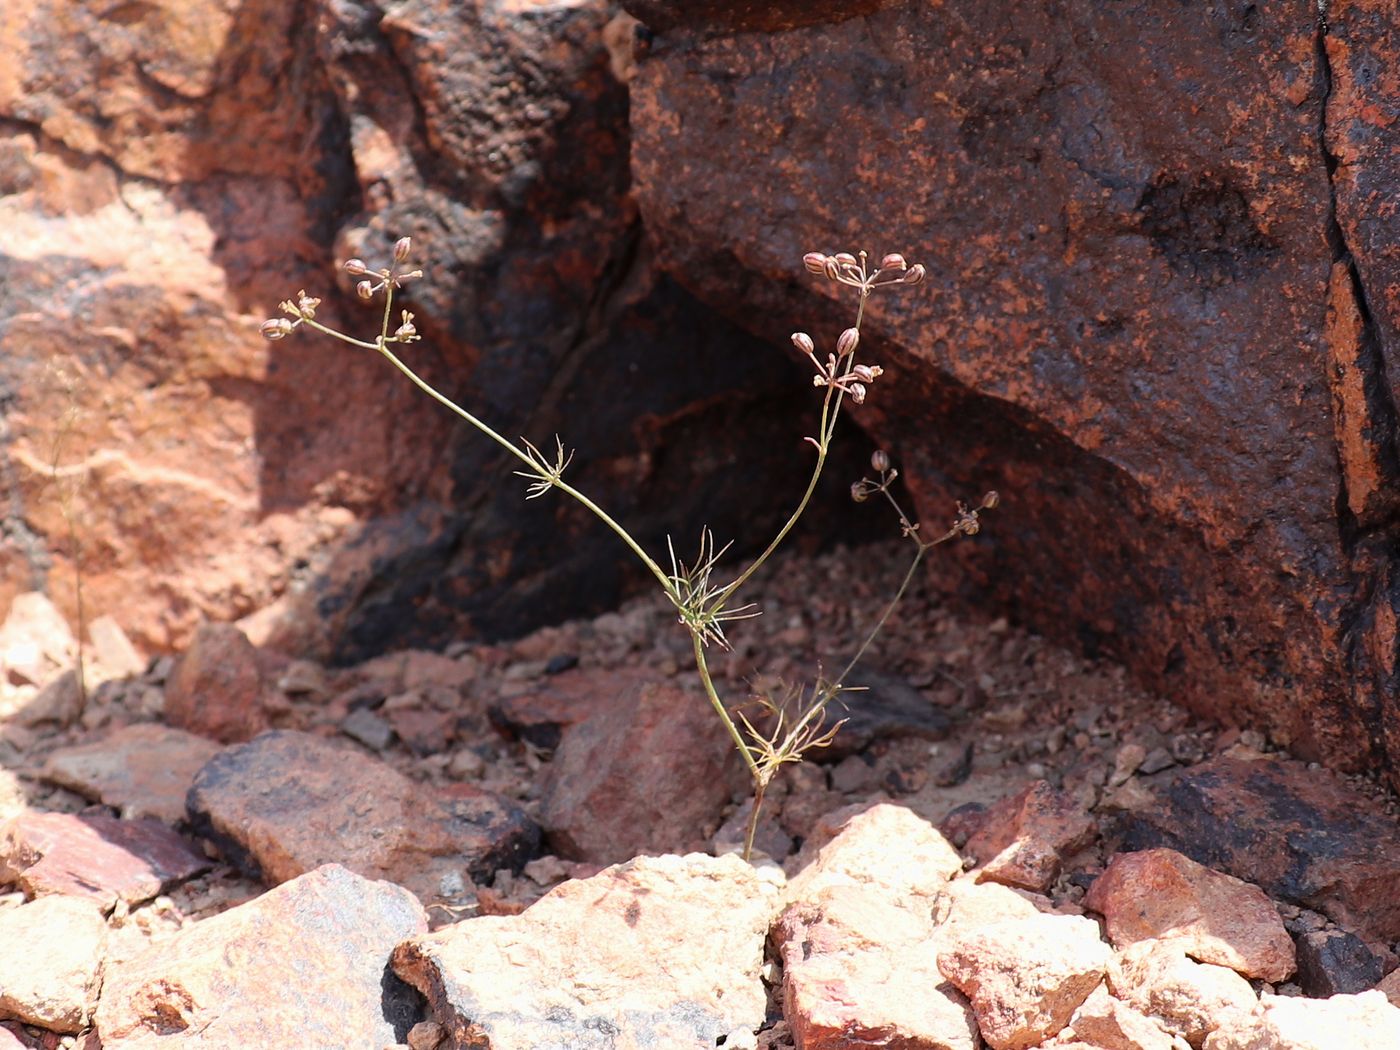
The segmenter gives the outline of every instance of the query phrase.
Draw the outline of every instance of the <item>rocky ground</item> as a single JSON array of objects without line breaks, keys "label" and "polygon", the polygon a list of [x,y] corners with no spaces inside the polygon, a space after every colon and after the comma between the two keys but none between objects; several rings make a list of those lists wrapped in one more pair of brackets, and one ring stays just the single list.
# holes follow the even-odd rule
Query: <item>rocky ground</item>
[{"label": "rocky ground", "polygon": [[[770,794],[752,865],[735,856],[748,810],[743,774],[691,678],[686,637],[652,599],[500,645],[461,643],[445,653],[401,652],[337,670],[255,649],[235,627],[206,626],[180,657],[145,664],[110,622],[91,624],[87,698],[71,673],[72,635],[41,597],[21,598],[0,633],[0,1047],[423,1047],[1036,1048],[1128,1050],[1400,1047],[1399,905],[1400,833],[1394,801],[1381,788],[1287,758],[1256,733],[1211,725],[1130,686],[1120,668],[1088,663],[1004,623],[963,620],[916,592],[862,664],[841,735],[814,762],[789,768]],[[758,586],[764,615],[734,631],[735,651],[718,659],[720,687],[735,699],[839,664],[898,583],[904,551],[891,545],[779,560]]]}]

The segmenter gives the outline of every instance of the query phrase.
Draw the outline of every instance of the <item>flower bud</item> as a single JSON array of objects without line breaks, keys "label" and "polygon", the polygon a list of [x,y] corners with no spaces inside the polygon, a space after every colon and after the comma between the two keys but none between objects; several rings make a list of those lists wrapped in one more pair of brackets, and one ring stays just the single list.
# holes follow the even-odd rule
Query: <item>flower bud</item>
[{"label": "flower bud", "polygon": [[852,399],[855,404],[863,404],[866,396],[866,388],[861,382],[853,382],[847,385],[847,389]]},{"label": "flower bud", "polygon": [[303,318],[310,319],[314,318],[316,308],[321,304],[321,299],[309,296],[304,290],[298,293],[297,308],[299,313]]},{"label": "flower bud", "polygon": [[839,356],[844,357],[854,352],[859,342],[859,330],[853,327],[843,331],[838,339],[837,352]]},{"label": "flower bud", "polygon": [[857,259],[849,253],[842,252],[837,254],[832,257],[839,266],[855,266],[857,263]]},{"label": "flower bud", "polygon": [[410,237],[405,236],[398,239],[394,245],[393,254],[394,261],[401,263],[407,261],[411,251],[412,245]]},{"label": "flower bud", "polygon": [[997,507],[999,503],[999,493],[994,490],[989,492],[983,497],[982,506],[985,509],[993,509]]},{"label": "flower bud", "polygon": [[878,449],[872,453],[871,460],[872,469],[882,474],[888,470],[890,466],[890,460],[888,455],[883,449]]},{"label": "flower bud", "polygon": [[409,341],[417,337],[417,332],[416,327],[412,324],[414,315],[408,311],[402,311],[402,324],[395,330],[395,338],[401,341]]},{"label": "flower bud", "polygon": [[902,271],[907,269],[907,265],[903,256],[898,253],[889,253],[882,259],[880,267],[883,270],[897,270]]},{"label": "flower bud", "polygon": [[883,367],[876,365],[867,365],[861,364],[853,367],[851,373],[860,380],[867,383],[871,382],[883,374]]},{"label": "flower bud", "polygon": [[925,267],[921,264],[915,264],[906,271],[902,279],[903,283],[913,285],[922,282],[925,276]]},{"label": "flower bud", "polygon": [[369,280],[363,280],[358,283],[356,287],[356,293],[361,299],[368,300],[372,299],[375,291],[374,284]]},{"label": "flower bud", "polygon": [[803,257],[803,263],[808,272],[818,275],[825,273],[827,257],[823,253],[817,252],[808,252]]},{"label": "flower bud", "polygon": [[862,482],[853,482],[850,490],[853,501],[858,502],[863,502],[867,499],[869,494]]},{"label": "flower bud", "polygon": [[342,263],[342,268],[349,274],[353,276],[362,276],[368,273],[369,269],[366,263],[362,260],[358,258],[352,258]]},{"label": "flower bud", "polygon": [[791,339],[794,345],[801,351],[807,354],[814,354],[814,343],[810,336],[802,332],[796,332],[791,335]]},{"label": "flower bud", "polygon": [[260,331],[263,337],[271,341],[281,340],[293,331],[293,323],[285,318],[275,318],[267,320],[261,324]]},{"label": "flower bud", "polygon": [[840,265],[834,257],[827,257],[824,266],[824,273],[828,278],[833,280],[837,279],[840,273]]}]

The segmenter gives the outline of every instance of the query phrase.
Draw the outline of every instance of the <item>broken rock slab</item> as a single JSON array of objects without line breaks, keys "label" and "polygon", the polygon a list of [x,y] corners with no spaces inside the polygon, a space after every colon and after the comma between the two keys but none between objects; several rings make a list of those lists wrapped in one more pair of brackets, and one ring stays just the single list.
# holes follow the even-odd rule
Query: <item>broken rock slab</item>
[{"label": "broken rock slab", "polygon": [[29,896],[64,895],[91,898],[107,912],[120,900],[132,905],[151,899],[168,888],[208,869],[212,864],[169,827],[154,820],[122,820],[102,814],[79,815],[25,811],[0,828],[0,884],[17,883]]},{"label": "broken rock slab", "polygon": [[428,997],[431,1017],[447,1031],[451,1046],[515,1050],[550,1047],[596,1050],[713,1050],[718,1040],[738,1030],[754,1033],[764,1021],[765,994],[760,975],[765,937],[778,903],[778,888],[736,857],[693,854],[638,858],[606,869],[592,878],[562,883],[519,916],[472,918],[402,944],[393,954],[394,971]]},{"label": "broken rock slab", "polygon": [[52,752],[41,771],[44,778],[118,810],[127,818],[152,817],[173,825],[186,819],[185,796],[194,777],[219,749],[218,745],[203,737],[152,722],[120,727],[101,740]]},{"label": "broken rock slab", "polygon": [[365,877],[395,881],[413,890],[425,902],[462,899],[470,879],[488,880],[499,867],[517,870],[538,851],[540,830],[518,807],[496,796],[462,784],[441,795],[408,779],[385,763],[344,745],[307,733],[274,730],[216,755],[196,776],[186,801],[192,826],[247,870],[277,884],[329,863],[339,863]]},{"label": "broken rock slab", "polygon": [[1397,1050],[1400,1046],[1400,1010],[1390,1004],[1383,993],[1374,990],[1354,995],[1336,995],[1326,999],[1269,996],[1260,1001],[1251,1014],[1235,1017],[1205,1040],[1203,1050],[1369,1050]]},{"label": "broken rock slab", "polygon": [[1188,956],[1199,961],[1227,966],[1246,977],[1278,983],[1295,971],[1295,947],[1274,905],[1258,887],[1210,869],[1173,850],[1160,848],[1115,856],[1084,897],[1084,907],[1104,915],[1110,941],[1117,949],[1144,940],[1170,941],[1179,945]]},{"label": "broken rock slab", "polygon": [[982,1037],[995,1050],[1027,1050],[1058,1034],[1107,974],[1111,961],[1111,951],[1099,938],[1097,923],[1079,916],[1038,914],[977,926],[962,926],[942,935],[937,968],[971,1002]]},{"label": "broken rock slab", "polygon": [[1094,822],[1075,800],[1042,780],[1036,780],[1015,794],[999,801],[987,812],[978,831],[968,841],[967,850],[981,866],[978,881],[990,881],[1037,892],[1046,892],[1059,874],[1062,860],[1089,845],[1097,834]]},{"label": "broken rock slab", "polygon": [[1223,755],[1186,771],[1158,793],[1157,805],[1132,814],[1125,825],[1123,847],[1128,852],[1166,845],[1207,866],[1261,887],[1269,896],[1321,912],[1367,940],[1393,942],[1400,938],[1400,896],[1394,889],[1400,878],[1400,827],[1374,802],[1325,769],[1312,770],[1299,761],[1260,756]]},{"label": "broken rock slab", "polygon": [[242,905],[191,926],[132,959],[113,964],[107,973],[95,1017],[104,1050],[179,1050],[183,1048],[295,1046],[374,1050],[402,1041],[421,1015],[416,996],[387,970],[394,945],[428,928],[420,903],[403,887],[363,878],[338,865],[327,865],[290,881]]},{"label": "broken rock slab", "polygon": [[97,904],[90,900],[69,896],[41,897],[20,907],[0,909],[0,1019],[10,1018],[62,1033],[77,1032],[86,1026],[96,1002],[101,979],[108,928]]},{"label": "broken rock slab", "polygon": [[688,844],[704,844],[719,826],[723,806],[744,782],[733,742],[703,696],[660,683],[620,689],[594,714],[562,731],[560,744],[544,776],[539,818],[556,852],[571,859],[615,864],[642,853],[666,853]]},{"label": "broken rock slab", "polygon": [[1118,952],[1118,965],[1110,970],[1109,987],[1113,994],[1142,1012],[1159,1020],[1168,1031],[1185,1039],[1194,1047],[1199,1047],[1206,1037],[1236,1016],[1250,1014],[1258,1000],[1249,983],[1232,969],[1214,964],[1197,962],[1187,957],[1177,944],[1143,940]]}]

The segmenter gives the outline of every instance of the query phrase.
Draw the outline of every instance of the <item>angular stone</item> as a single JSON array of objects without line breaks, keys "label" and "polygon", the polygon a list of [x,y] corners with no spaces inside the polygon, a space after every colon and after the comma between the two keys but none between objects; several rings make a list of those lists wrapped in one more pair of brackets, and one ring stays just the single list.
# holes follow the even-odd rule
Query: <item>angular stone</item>
[{"label": "angular stone", "polygon": [[389,747],[395,731],[386,720],[367,708],[354,708],[340,723],[341,732],[372,750],[382,751]]},{"label": "angular stone", "polygon": [[1168,1031],[1185,1039],[1195,1048],[1213,1031],[1231,1022],[1232,1017],[1250,1014],[1258,1001],[1249,983],[1231,968],[1190,960],[1175,944],[1144,941],[1131,945],[1118,954],[1118,966],[1110,971],[1109,986],[1114,995],[1162,1022]]},{"label": "angular stone", "polygon": [[173,825],[185,821],[185,796],[195,775],[219,749],[218,745],[203,737],[154,723],[142,723],[118,728],[100,741],[57,750],[50,754],[43,768],[44,778],[121,811],[127,818],[152,817]]},{"label": "angular stone", "polygon": [[[963,869],[961,857],[933,826],[905,807],[893,804],[878,804],[845,819],[839,830],[789,882],[784,898],[791,902],[813,898],[829,885],[848,884],[877,888],[899,902],[922,898],[932,900],[942,893],[951,879]],[[891,843],[898,843],[898,849],[892,850]]]},{"label": "angular stone", "polygon": [[402,944],[394,953],[394,971],[429,997],[431,1017],[444,1027],[455,1045],[503,1048],[568,1047],[572,1050],[640,1050],[646,1048],[713,1050],[717,1039],[741,1027],[755,1032],[764,1020],[765,996],[759,976],[766,934],[777,905],[777,891],[735,856],[641,857],[586,879],[562,883],[519,916],[473,918]]},{"label": "angular stone", "polygon": [[0,909],[0,1018],[12,1018],[59,1032],[76,1032],[85,1027],[95,1005],[100,984],[108,929],[99,908],[91,901],[69,896],[41,897],[17,908]]},{"label": "angular stone", "polygon": [[1338,776],[1286,759],[1224,755],[1185,771],[1160,792],[1157,806],[1129,817],[1122,848],[1131,851],[1167,845],[1205,865],[1261,887],[1271,897],[1319,911],[1368,940],[1400,940],[1400,896],[1392,891],[1400,875],[1400,827],[1377,803],[1346,785]]},{"label": "angular stone", "polygon": [[392,709],[388,715],[388,720],[395,734],[418,756],[444,752],[455,737],[455,728],[458,714],[451,711],[442,711],[417,706]]},{"label": "angular stone", "polygon": [[132,959],[111,966],[105,979],[95,1021],[105,1050],[179,1050],[184,1047],[322,1046],[375,1049],[401,1041],[421,1016],[411,994],[387,969],[393,946],[427,929],[423,909],[411,893],[396,885],[366,880],[337,865],[328,865],[286,883],[242,905],[194,924]]},{"label": "angular stone", "polygon": [[736,788],[743,784],[739,757],[728,734],[703,696],[665,684],[651,684],[615,694],[615,701],[564,731],[559,747],[544,774],[539,812],[540,820],[557,854],[600,863],[619,862],[640,853],[669,852],[688,843],[704,843],[718,827],[722,808]]},{"label": "angular stone", "polygon": [[950,717],[904,679],[858,666],[846,679],[854,691],[843,694],[833,706],[832,717],[845,721],[830,746],[815,754],[824,764],[864,750],[878,739],[913,737],[936,741],[946,738],[953,727]]},{"label": "angular stone", "polygon": [[1337,995],[1324,999],[1277,996],[1266,996],[1249,1015],[1234,1017],[1205,1040],[1203,1050],[1369,1050],[1397,1050],[1400,1046],[1400,1010],[1388,1002],[1381,992],[1369,991],[1354,995]]},{"label": "angular stone", "polygon": [[944,935],[938,957],[938,970],[971,1001],[981,1035],[994,1050],[1026,1050],[1056,1035],[1104,978],[1112,958],[1109,948],[1099,939],[1097,924],[1083,917],[1039,914],[972,927],[957,928]]},{"label": "angular stone", "polygon": [[1018,793],[996,803],[987,813],[979,829],[968,842],[967,850],[980,864],[977,878],[1039,892],[1047,891],[1059,873],[1062,860],[1090,844],[1097,832],[1094,822],[1071,797],[1038,779]]},{"label": "angular stone", "polygon": [[1297,940],[1298,971],[1296,980],[1305,995],[1316,998],[1359,993],[1375,987],[1384,975],[1383,963],[1360,938],[1347,931],[1333,929],[1304,932]]},{"label": "angular stone", "polygon": [[488,714],[493,726],[513,739],[521,739],[544,751],[553,751],[559,746],[564,728],[601,715],[619,703],[622,694],[629,694],[643,687],[648,680],[643,672],[628,667],[603,671],[583,669],[571,670],[548,678],[529,690],[504,699],[490,706]]},{"label": "angular stone", "polygon": [[1082,904],[1104,916],[1110,941],[1117,949],[1144,940],[1171,941],[1196,961],[1228,966],[1244,976],[1278,983],[1293,974],[1295,967],[1295,947],[1272,902],[1255,886],[1214,871],[1171,849],[1156,849],[1116,855],[1092,885]]},{"label": "angular stone", "polygon": [[938,971],[938,951],[928,907],[919,907],[917,899],[908,905],[885,884],[849,881],[814,885],[784,911],[773,932],[782,957],[784,1014],[799,1046],[807,1050],[842,1050],[861,1045],[897,1046],[911,1050],[975,1050],[981,1044],[969,1002]]},{"label": "angular stone", "polygon": [[124,678],[140,674],[146,667],[147,662],[135,646],[119,623],[109,615],[101,615],[87,623],[87,633],[92,645],[91,654],[98,676],[103,679]]},{"label": "angular stone", "polygon": [[75,670],[70,669],[62,672],[50,680],[41,688],[36,696],[16,712],[12,719],[14,723],[31,728],[44,726],[66,728],[74,724],[82,714],[86,704],[83,687]]},{"label": "angular stone", "polygon": [[231,624],[205,623],[199,627],[187,649],[177,661],[166,683],[165,716],[173,726],[226,743],[246,741],[268,726],[269,722],[263,703],[265,685],[256,650],[241,630]]},{"label": "angular stone", "polygon": [[367,878],[386,879],[409,887],[426,902],[462,895],[466,879],[488,880],[497,868],[518,868],[538,850],[539,830],[520,809],[502,799],[466,785],[454,785],[449,793],[437,794],[414,783],[381,761],[320,737],[292,731],[273,731],[221,752],[198,773],[188,795],[190,823],[245,868],[272,883],[281,883],[328,863],[339,863]]},{"label": "angular stone", "polygon": [[167,888],[207,870],[212,864],[164,824],[151,820],[123,820],[99,814],[76,815],[27,811],[0,827],[0,883],[16,882],[31,896],[58,894],[90,898],[109,911],[119,899],[131,905],[153,898]]},{"label": "angular stone", "polygon": [[1057,1039],[1056,1046],[1065,1041],[1073,1040],[1105,1050],[1174,1050],[1172,1037],[1153,1019],[1126,1003],[1113,997],[1105,985],[1099,985],[1075,1012],[1068,1027]]},{"label": "angular stone", "polygon": [[76,654],[76,642],[64,616],[47,596],[39,592],[25,592],[14,597],[0,627],[0,672],[4,673],[9,683],[43,686],[62,670],[71,666]]}]

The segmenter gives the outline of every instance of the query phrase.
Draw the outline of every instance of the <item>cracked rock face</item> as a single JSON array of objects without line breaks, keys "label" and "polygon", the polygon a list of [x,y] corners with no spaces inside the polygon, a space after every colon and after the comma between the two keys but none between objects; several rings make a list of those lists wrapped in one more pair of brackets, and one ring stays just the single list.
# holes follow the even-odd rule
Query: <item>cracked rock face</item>
[{"label": "cracked rock face", "polygon": [[1331,3],[1325,26],[1313,0],[1192,10],[1169,5],[950,0],[935,5],[890,4],[822,24],[757,25],[746,3],[712,4],[683,17],[683,5],[639,0],[626,6],[651,26],[632,82],[633,172],[642,215],[664,247],[664,264],[701,299],[750,322],[774,342],[823,315],[832,334],[844,323],[848,290],[821,280],[775,283],[805,251],[898,251],[929,268],[922,288],[870,302],[864,334],[886,369],[859,418],[897,458],[922,516],[941,525],[955,501],[996,487],[1005,503],[975,549],[940,561],[951,587],[991,592],[1042,631],[1127,661],[1146,683],[1205,712],[1256,725],[1303,753],[1352,769],[1400,758],[1396,615],[1400,593],[1390,555],[1398,494],[1391,384],[1400,308],[1394,211],[1397,14],[1382,0]]}]

